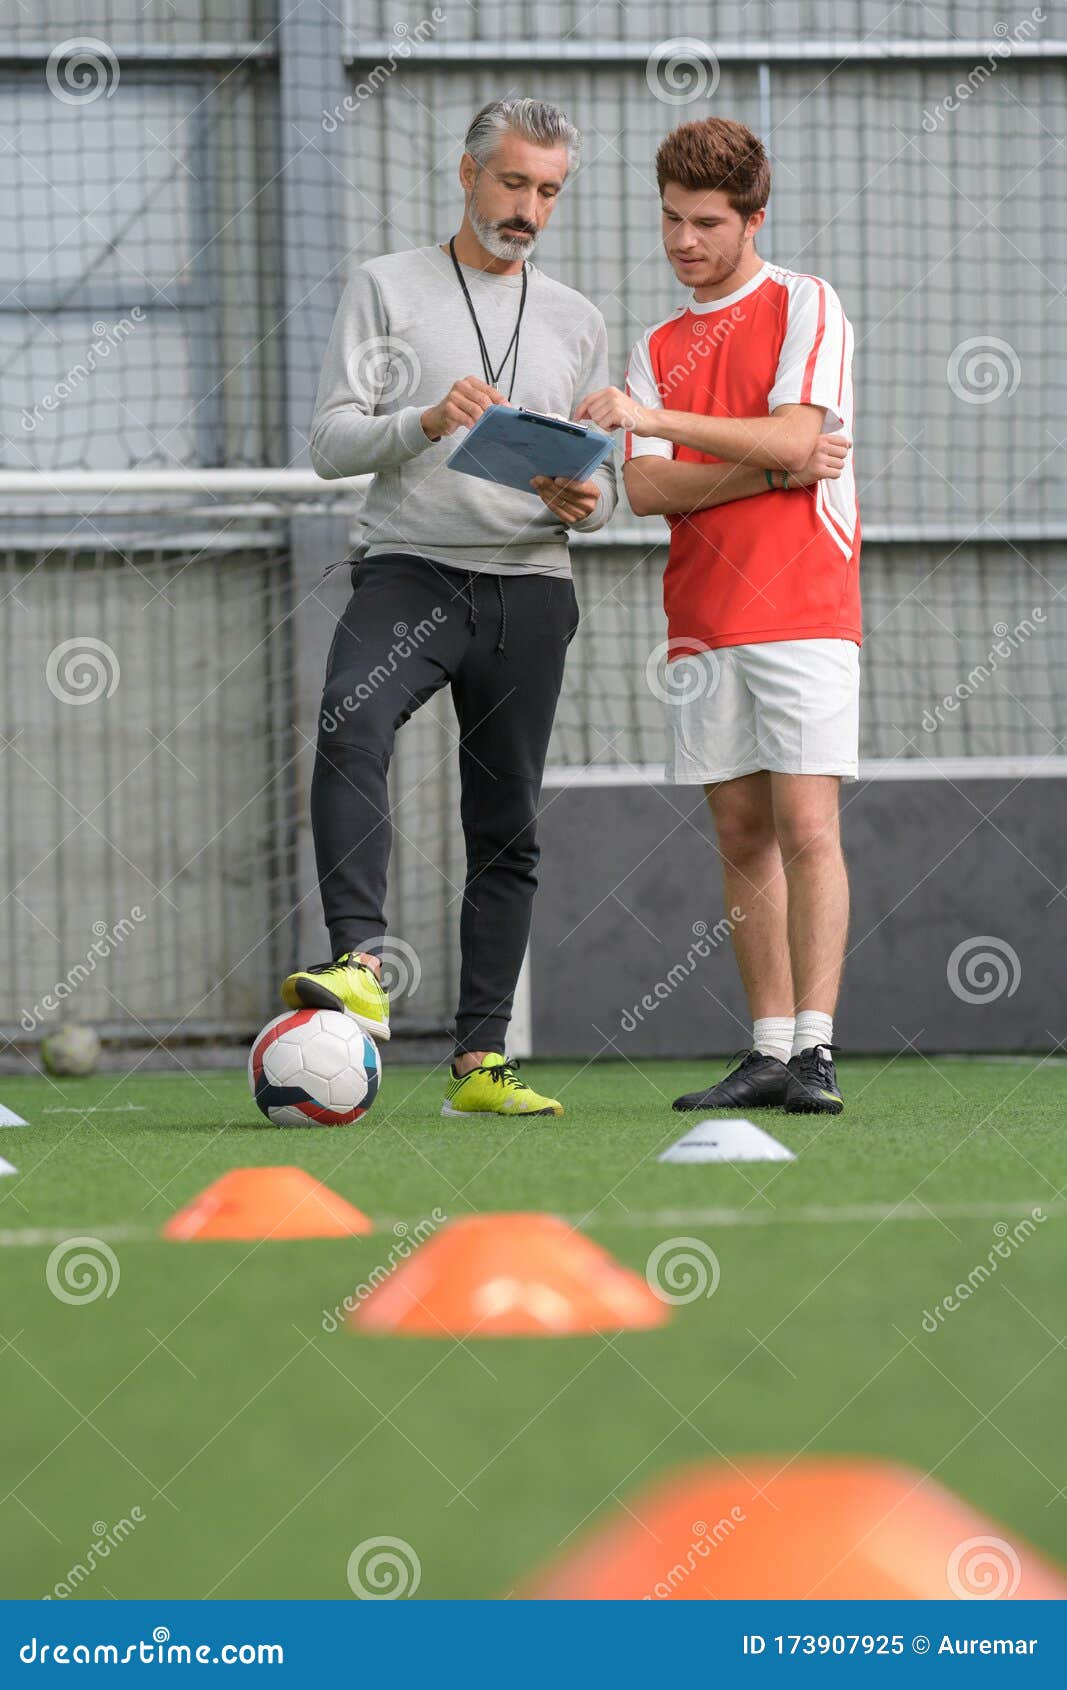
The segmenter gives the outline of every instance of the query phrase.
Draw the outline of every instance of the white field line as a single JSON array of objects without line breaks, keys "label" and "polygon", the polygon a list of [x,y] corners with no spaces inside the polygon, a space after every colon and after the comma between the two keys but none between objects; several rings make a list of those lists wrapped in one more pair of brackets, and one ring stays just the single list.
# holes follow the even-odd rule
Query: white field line
[{"label": "white field line", "polygon": [[634,1211],[612,1219],[589,1219],[582,1224],[590,1228],[646,1228],[687,1225],[713,1227],[839,1224],[843,1223],[936,1222],[947,1220],[995,1220],[1027,1217],[1039,1208],[1049,1219],[1067,1216],[1067,1201],[1036,1201],[949,1205],[937,1208],[903,1201],[898,1204],[863,1204],[770,1209],[742,1208],[686,1208]]},{"label": "white field line", "polygon": [[131,1102],[115,1106],[49,1106],[42,1109],[41,1114],[50,1115],[73,1113],[83,1115],[98,1113],[119,1113],[146,1110],[148,1106],[141,1105]]},{"label": "white field line", "polygon": [[[631,1211],[619,1217],[603,1218],[563,1217],[571,1223],[586,1230],[625,1228],[655,1228],[667,1226],[724,1227],[911,1222],[939,1222],[947,1220],[1004,1220],[1027,1217],[1039,1209],[1048,1219],[1067,1216],[1067,1201],[1046,1201],[1039,1199],[1013,1202],[947,1205],[937,1208],[911,1203],[813,1206],[790,1209],[720,1208],[667,1208],[650,1211]],[[0,1230],[0,1248],[52,1245],[76,1236],[91,1236],[110,1243],[144,1243],[158,1238],[157,1228],[120,1226],[88,1227],[80,1224],[63,1228],[28,1228]],[[398,1224],[416,1227],[416,1220],[385,1216],[378,1219],[377,1232],[384,1234]]]},{"label": "white field line", "polygon": [[1040,1051],[1028,1054],[958,1053],[941,1053],[936,1056],[935,1061],[954,1061],[1038,1066],[1042,1068],[1052,1066],[1067,1065],[1067,1057],[1054,1055],[1041,1056]]},{"label": "white field line", "polygon": [[32,1227],[0,1230],[0,1248],[27,1246],[54,1245],[75,1237],[91,1237],[106,1243],[146,1242],[157,1237],[157,1229],[122,1225],[116,1226],[90,1226],[74,1225],[65,1227],[37,1228]]}]

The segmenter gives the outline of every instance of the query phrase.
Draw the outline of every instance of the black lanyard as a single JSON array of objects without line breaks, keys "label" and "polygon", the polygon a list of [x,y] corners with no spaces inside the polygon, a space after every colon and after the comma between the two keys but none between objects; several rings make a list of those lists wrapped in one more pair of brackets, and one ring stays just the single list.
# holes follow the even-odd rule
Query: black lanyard
[{"label": "black lanyard", "polygon": [[510,384],[507,397],[510,402],[514,387],[517,369],[518,342],[527,296],[527,269],[524,261],[522,271],[522,288],[518,314],[511,339],[496,371],[494,372],[476,312],[460,265],[454,253],[454,235],[449,241],[449,252],[473,322],[479,346],[485,379],[491,386],[496,386],[509,358],[514,350],[514,358]]}]

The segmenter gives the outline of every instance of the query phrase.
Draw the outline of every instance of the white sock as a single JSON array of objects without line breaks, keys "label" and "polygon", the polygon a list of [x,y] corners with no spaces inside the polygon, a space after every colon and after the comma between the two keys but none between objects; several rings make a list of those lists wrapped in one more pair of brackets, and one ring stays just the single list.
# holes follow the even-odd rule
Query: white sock
[{"label": "white sock", "polygon": [[752,1048],[764,1055],[773,1057],[784,1063],[789,1060],[791,1043],[794,1036],[794,1017],[757,1017],[753,1024]]},{"label": "white sock", "polygon": [[829,1045],[832,1041],[833,1017],[822,1012],[809,1010],[799,1012],[796,1017],[792,1043],[791,1055],[795,1056],[817,1045]]}]

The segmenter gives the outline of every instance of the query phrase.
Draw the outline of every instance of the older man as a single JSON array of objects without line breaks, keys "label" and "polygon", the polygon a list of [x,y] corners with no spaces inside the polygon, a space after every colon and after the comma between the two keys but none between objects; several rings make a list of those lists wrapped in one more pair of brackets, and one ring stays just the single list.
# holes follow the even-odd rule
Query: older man
[{"label": "older man", "polygon": [[471,121],[458,174],[466,208],[452,240],[371,260],[356,270],[341,301],[323,368],[311,438],[312,462],[325,478],[373,472],[351,600],[339,622],[329,656],[312,793],[312,811],[320,884],[334,960],[291,974],[282,987],[286,1004],[343,1009],[375,1037],[389,1038],[388,998],[379,978],[390,832],[387,775],[396,729],[436,692],[449,685],[460,727],[461,818],[466,841],[467,875],[460,920],[461,968],[454,1057],[442,1115],[562,1115],[562,1105],[532,1090],[505,1059],[505,1039],[537,882],[536,809],[568,644],[579,622],[567,544],[569,529],[594,530],[610,519],[618,496],[610,460],[587,483],[534,478],[527,493],[445,469],[455,438],[495,402],[572,416],[580,397],[608,381],[607,335],[601,314],[588,300],[529,262],[579,153],[579,133],[557,108],[532,99],[491,102]]}]

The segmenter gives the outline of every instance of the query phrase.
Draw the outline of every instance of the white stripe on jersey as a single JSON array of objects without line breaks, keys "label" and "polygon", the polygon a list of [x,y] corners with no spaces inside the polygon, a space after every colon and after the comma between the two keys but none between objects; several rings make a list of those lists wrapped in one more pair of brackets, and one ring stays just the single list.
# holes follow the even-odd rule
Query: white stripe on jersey
[{"label": "white stripe on jersey", "polygon": [[815,504],[816,513],[830,537],[841,551],[846,559],[850,559],[852,554],[852,545],[845,539],[827,511],[826,489],[835,483],[823,481],[817,484]]},{"label": "white stripe on jersey", "polygon": [[[651,362],[649,346],[651,336],[668,323],[677,319],[684,314],[686,307],[677,308],[669,317],[653,325],[633,347],[627,366],[624,383],[626,393],[641,404],[654,409],[663,409],[663,401],[656,382]],[[638,437],[627,431],[624,442],[626,458],[648,455],[672,460],[674,451],[671,441],[653,437]]]},{"label": "white stripe on jersey", "polygon": [[811,404],[827,410],[825,432],[832,433],[842,429],[851,434],[852,421],[850,376],[853,334],[834,289],[820,278],[769,265],[769,276],[786,289],[788,301],[786,333],[781,347],[775,381],[767,400],[769,413],[784,404]]}]

